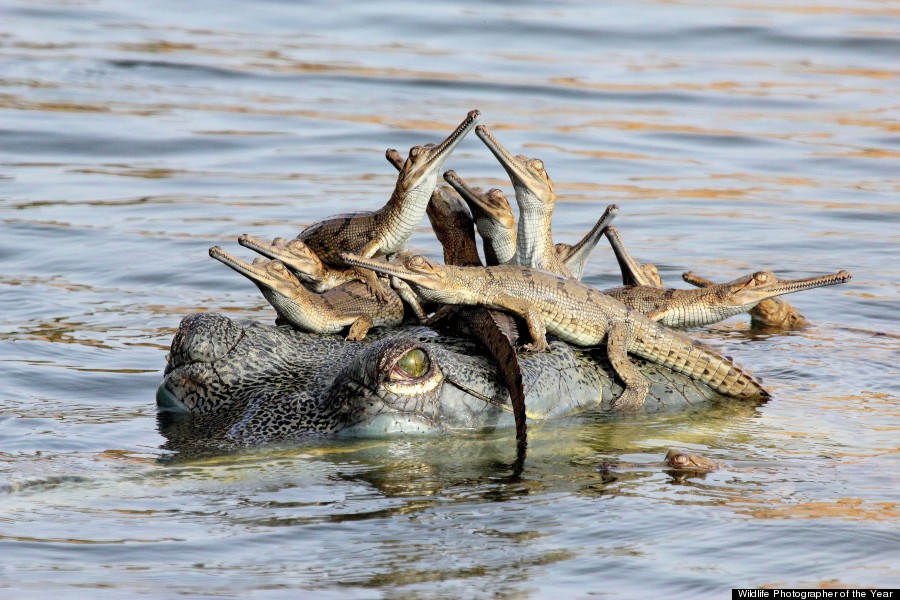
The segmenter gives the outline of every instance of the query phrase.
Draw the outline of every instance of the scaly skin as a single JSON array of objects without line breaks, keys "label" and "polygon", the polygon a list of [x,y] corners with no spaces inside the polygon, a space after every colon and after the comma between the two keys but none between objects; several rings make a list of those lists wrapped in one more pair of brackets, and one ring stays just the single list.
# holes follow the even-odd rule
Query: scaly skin
[{"label": "scaly skin", "polygon": [[[184,317],[172,342],[163,380],[157,393],[161,430],[170,449],[185,453],[217,451],[242,446],[323,434],[382,436],[387,434],[468,431],[511,426],[514,420],[506,387],[498,381],[496,363],[485,355],[480,344],[418,326],[375,330],[361,342],[346,342],[338,336],[308,333],[249,321],[239,322],[209,311]],[[603,352],[577,349],[561,341],[550,343],[550,352],[522,354],[519,358],[532,421],[571,415],[588,410],[615,411],[611,404],[621,391]],[[642,373],[652,381],[650,397],[642,409],[647,412],[672,411],[714,406],[724,399],[672,370],[638,359]],[[422,369],[408,368],[403,360],[419,350],[427,356]],[[744,402],[749,411],[756,402]]]},{"label": "scaly skin", "polygon": [[724,283],[698,289],[664,289],[638,286],[614,288],[603,292],[622,302],[629,307],[647,315],[651,319],[673,328],[695,327],[712,324],[749,310],[762,301],[777,296],[825,286],[843,283],[850,280],[851,274],[845,271],[827,275],[793,280],[781,280],[772,272],[761,271]]},{"label": "scaly skin", "polygon": [[[812,324],[787,301],[779,297],[775,297],[760,301],[757,305],[748,311],[751,317],[751,326],[757,328],[801,329]],[[681,275],[684,281],[698,287],[708,287],[718,285],[714,282],[701,277],[692,272],[686,272]]]},{"label": "scaly skin", "polygon": [[648,385],[642,374],[627,358],[628,352],[684,374],[722,394],[739,397],[759,397],[768,395],[756,379],[730,360],[699,345],[686,336],[672,332],[602,293],[579,282],[539,270],[523,267],[501,266],[480,268],[441,266],[421,256],[409,256],[400,264],[390,264],[345,254],[345,263],[405,279],[421,297],[435,302],[478,306],[509,311],[525,319],[532,338],[531,351],[547,350],[546,332],[570,343],[581,346],[595,346],[605,342],[611,363],[627,387],[617,406],[632,409],[640,408],[646,397]]},{"label": "scaly skin", "polygon": [[[517,439],[523,452],[527,433],[525,395],[522,372],[515,346],[518,336],[517,327],[512,317],[504,312],[478,307],[453,307],[453,311],[443,311],[428,323],[434,325],[446,324],[456,332],[461,327],[467,328],[471,336],[483,344],[497,364],[510,397],[516,423]],[[473,220],[465,203],[447,190],[447,194],[438,195],[436,190],[429,205],[428,215],[437,238],[443,246],[445,263],[458,266],[482,266],[477,250]]]},{"label": "scaly skin", "polygon": [[311,290],[318,293],[322,293],[337,286],[359,278],[358,272],[351,268],[339,269],[328,267],[319,258],[305,243],[297,239],[275,238],[270,245],[247,234],[242,234],[238,239],[238,244],[253,250],[266,257],[283,263]]},{"label": "scaly skin", "polygon": [[438,186],[433,194],[426,211],[428,217],[434,231],[443,248],[445,262],[462,266],[482,266],[475,240],[475,232],[473,220],[465,203],[455,195],[449,186]]},{"label": "scaly skin", "polygon": [[461,140],[478,122],[481,114],[475,109],[469,113],[464,121],[442,142],[435,146],[416,146],[412,148],[401,170],[393,193],[386,205],[377,211],[344,214],[331,217],[310,226],[297,236],[325,263],[334,266],[342,266],[340,254],[349,251],[367,257],[394,254],[403,248],[425,215],[426,207],[445,161]]},{"label": "scaly skin", "polygon": [[572,277],[572,273],[559,258],[555,251],[552,239],[551,224],[556,198],[553,183],[546,171],[543,162],[538,159],[530,159],[522,155],[514,156],[499,143],[485,126],[477,126],[476,134],[492,152],[507,172],[514,187],[519,213],[517,237],[516,263],[523,266],[549,271],[567,277]]},{"label": "scaly skin", "polygon": [[[480,235],[484,241],[485,260],[488,266],[504,264],[515,264],[516,252],[516,222],[508,201],[501,190],[495,188],[483,193],[481,189],[468,186],[455,171],[451,170],[444,173],[444,178],[460,195],[469,207]],[[462,265],[445,259],[446,264],[455,264]]]},{"label": "scaly skin", "polygon": [[365,284],[357,281],[351,281],[320,294],[311,292],[279,261],[267,261],[259,257],[252,265],[242,261],[215,246],[209,249],[210,256],[223,263],[249,279],[257,286],[282,319],[300,330],[317,333],[337,333],[349,328],[347,340],[358,341],[364,338],[371,326],[396,326],[403,322],[403,303],[396,294],[390,301],[384,302],[374,297]]},{"label": "scaly skin", "polygon": [[619,209],[618,205],[612,204],[607,207],[592,229],[578,242],[574,245],[559,243],[555,244],[554,249],[558,257],[571,272],[574,278],[581,281],[588,258],[604,233],[618,214]]}]

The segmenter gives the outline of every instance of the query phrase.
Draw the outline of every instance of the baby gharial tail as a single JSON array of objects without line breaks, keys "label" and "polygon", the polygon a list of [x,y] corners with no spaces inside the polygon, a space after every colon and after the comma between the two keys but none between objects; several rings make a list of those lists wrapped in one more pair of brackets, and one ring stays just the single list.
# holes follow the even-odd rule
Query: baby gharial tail
[{"label": "baby gharial tail", "polygon": [[720,394],[734,397],[747,398],[768,397],[769,393],[751,373],[735,363],[730,357],[723,356],[686,336],[654,323],[641,323],[635,328],[634,338],[629,346],[629,352],[670,368],[708,386]]}]

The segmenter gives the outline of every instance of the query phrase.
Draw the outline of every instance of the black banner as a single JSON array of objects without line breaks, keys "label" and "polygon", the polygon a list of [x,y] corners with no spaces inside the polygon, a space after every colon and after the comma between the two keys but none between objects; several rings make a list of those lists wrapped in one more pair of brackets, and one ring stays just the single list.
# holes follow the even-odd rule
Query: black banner
[{"label": "black banner", "polygon": [[751,589],[732,589],[732,600],[747,599],[790,600],[872,600],[876,599],[895,600],[900,600],[900,593],[895,589]]}]

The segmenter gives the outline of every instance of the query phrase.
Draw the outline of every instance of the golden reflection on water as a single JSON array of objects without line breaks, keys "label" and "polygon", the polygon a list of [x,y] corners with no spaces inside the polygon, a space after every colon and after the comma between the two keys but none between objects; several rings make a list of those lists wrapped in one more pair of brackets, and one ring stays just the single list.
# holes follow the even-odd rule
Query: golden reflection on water
[{"label": "golden reflection on water", "polygon": [[[42,3],[38,12],[10,11],[20,25],[1,40],[0,56],[11,69],[0,81],[3,131],[18,136],[3,160],[4,299],[1,365],[15,377],[0,412],[0,481],[5,570],[44,589],[97,589],[104,575],[127,592],[185,579],[181,595],[254,594],[260,580],[289,589],[421,595],[549,595],[545,582],[567,581],[571,595],[590,592],[599,572],[610,595],[625,594],[629,584],[696,598],[744,577],[751,585],[897,584],[883,541],[866,535],[895,533],[900,511],[895,489],[900,407],[895,386],[897,270],[892,262],[900,186],[889,167],[897,160],[896,68],[885,55],[897,33],[888,20],[900,14],[892,2],[760,4],[649,0],[610,22],[605,4],[507,9],[463,4],[450,12],[481,25],[492,39],[448,27],[447,7],[417,10],[421,32],[403,28],[406,20],[362,19],[349,6],[338,32],[297,20],[289,4],[267,4],[292,30],[270,35],[264,11],[239,9],[229,25],[182,7],[177,22],[133,6]],[[650,258],[676,264],[694,255],[711,274],[738,273],[759,262],[810,271],[846,260],[856,278],[844,289],[810,297],[812,328],[789,334],[752,330],[745,318],[691,333],[766,375],[777,395],[767,404],[631,419],[589,415],[558,424],[533,424],[525,470],[513,478],[514,446],[510,431],[418,439],[320,441],[213,456],[168,455],[153,420],[153,390],[180,317],[202,310],[270,322],[274,313],[251,286],[207,264],[206,249],[246,231],[290,235],[323,214],[378,207],[394,183],[379,154],[398,140],[436,141],[476,106],[491,129],[508,134],[510,150],[541,154],[561,193],[556,219],[581,223],[585,202],[621,201],[635,245]],[[510,190],[510,183],[477,140],[471,139],[453,156],[478,184]],[[662,457],[675,446],[727,463],[720,471],[692,477],[668,473]],[[435,241],[423,224],[415,243],[435,252]],[[596,274],[611,274],[606,250],[596,258]],[[754,543],[754,562],[728,553]],[[841,570],[841,579],[819,577],[823,569]],[[115,544],[117,555],[88,553]]]},{"label": "golden reflection on water", "polygon": [[[776,498],[770,497],[759,501],[766,505],[759,507],[750,507],[738,510],[737,513],[760,519],[817,519],[838,518],[848,520],[863,519],[877,521],[888,521],[900,517],[900,503],[888,502],[873,502],[858,498],[840,498],[818,501],[811,501],[796,503],[788,503]],[[744,502],[752,503],[753,499],[745,497]]]}]

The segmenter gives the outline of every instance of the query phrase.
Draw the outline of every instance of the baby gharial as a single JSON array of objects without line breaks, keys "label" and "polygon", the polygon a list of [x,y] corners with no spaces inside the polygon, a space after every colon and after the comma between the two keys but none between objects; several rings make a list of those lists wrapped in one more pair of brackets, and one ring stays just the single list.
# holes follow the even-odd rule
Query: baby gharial
[{"label": "baby gharial", "polygon": [[362,282],[353,280],[335,287],[321,294],[317,294],[307,289],[293,273],[281,262],[258,258],[251,264],[242,261],[218,247],[211,247],[210,255],[251,280],[260,290],[282,319],[299,330],[317,333],[337,333],[348,329],[347,340],[358,341],[364,338],[369,329],[374,326],[396,326],[403,322],[404,308],[401,299],[395,293],[387,302],[378,297]]},{"label": "baby gharial", "polygon": [[403,279],[425,300],[447,304],[471,305],[508,311],[524,319],[532,339],[526,350],[543,351],[547,349],[546,333],[550,333],[563,340],[579,346],[593,346],[604,344],[613,367],[627,388],[618,401],[618,407],[640,407],[649,390],[646,380],[629,360],[626,354],[631,353],[684,374],[707,385],[722,394],[741,397],[756,397],[768,395],[761,384],[749,373],[731,361],[694,342],[686,336],[663,327],[619,302],[580,282],[541,270],[518,266],[462,267],[441,265],[419,255],[408,256],[402,262],[388,263],[346,254],[342,257],[346,263]]}]

